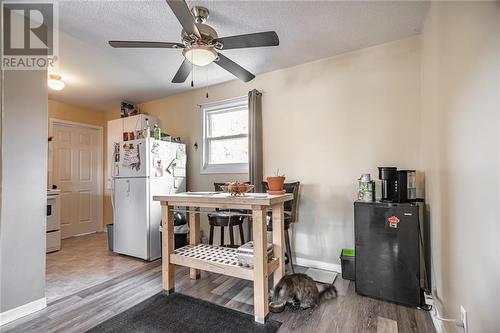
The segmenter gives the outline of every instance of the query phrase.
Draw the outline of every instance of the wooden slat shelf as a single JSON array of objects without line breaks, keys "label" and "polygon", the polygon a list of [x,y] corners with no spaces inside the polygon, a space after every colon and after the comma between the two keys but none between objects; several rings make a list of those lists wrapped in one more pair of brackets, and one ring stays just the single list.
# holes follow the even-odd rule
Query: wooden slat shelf
[{"label": "wooden slat shelf", "polygon": [[[170,256],[170,262],[174,264],[193,268],[212,272],[231,276],[243,279],[250,280],[254,280],[254,270],[249,267],[239,266],[237,256],[237,249],[203,244],[196,245],[188,245],[175,250]],[[274,258],[268,261],[267,268],[267,276],[269,276],[277,269],[279,262],[279,258]]]}]

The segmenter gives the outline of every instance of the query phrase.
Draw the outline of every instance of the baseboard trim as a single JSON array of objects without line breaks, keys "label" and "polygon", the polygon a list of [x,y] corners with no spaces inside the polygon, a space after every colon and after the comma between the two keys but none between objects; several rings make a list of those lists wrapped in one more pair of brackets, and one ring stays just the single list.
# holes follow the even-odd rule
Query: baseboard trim
[{"label": "baseboard trim", "polygon": [[341,273],[341,265],[337,264],[320,261],[309,259],[297,257],[295,259],[295,263],[300,266],[303,266],[312,268],[316,268]]},{"label": "baseboard trim", "polygon": [[93,231],[85,233],[83,233],[75,235],[65,238],[65,239],[75,237],[77,237],[89,235],[101,232],[103,231],[96,230],[98,231]]},{"label": "baseboard trim", "polygon": [[4,312],[0,313],[0,326],[4,325],[15,320],[46,308],[47,304],[45,297],[39,299]]}]

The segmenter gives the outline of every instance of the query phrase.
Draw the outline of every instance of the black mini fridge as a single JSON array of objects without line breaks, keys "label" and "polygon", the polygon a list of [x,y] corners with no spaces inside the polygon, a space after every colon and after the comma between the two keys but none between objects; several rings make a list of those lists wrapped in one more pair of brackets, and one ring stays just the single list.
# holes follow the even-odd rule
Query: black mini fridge
[{"label": "black mini fridge", "polygon": [[423,288],[426,283],[423,278],[423,249],[421,245],[423,241],[420,237],[422,233],[420,219],[422,203],[356,202],[354,205],[355,237],[355,248],[356,292],[362,295],[415,307],[424,305]]}]

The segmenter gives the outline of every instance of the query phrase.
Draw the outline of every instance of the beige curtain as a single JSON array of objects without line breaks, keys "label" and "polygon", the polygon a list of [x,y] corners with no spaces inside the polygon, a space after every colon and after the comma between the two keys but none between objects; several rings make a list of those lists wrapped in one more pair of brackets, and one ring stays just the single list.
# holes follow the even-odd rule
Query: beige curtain
[{"label": "beige curtain", "polygon": [[261,93],[255,89],[248,93],[249,119],[249,181],[255,185],[254,192],[262,192],[263,168],[262,119],[262,93]]}]

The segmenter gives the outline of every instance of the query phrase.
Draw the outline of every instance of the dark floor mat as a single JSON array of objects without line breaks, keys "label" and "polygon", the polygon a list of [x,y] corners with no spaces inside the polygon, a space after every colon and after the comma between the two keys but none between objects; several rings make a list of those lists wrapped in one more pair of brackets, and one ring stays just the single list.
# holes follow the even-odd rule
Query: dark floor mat
[{"label": "dark floor mat", "polygon": [[249,332],[276,333],[282,323],[268,319],[265,324],[256,323],[253,316],[185,295],[177,293],[168,296],[160,293],[152,297],[104,322],[88,331],[92,333],[109,332],[118,332],[122,333],[131,332],[154,332],[183,333],[220,332],[242,333]]}]

